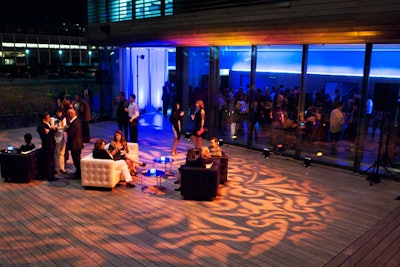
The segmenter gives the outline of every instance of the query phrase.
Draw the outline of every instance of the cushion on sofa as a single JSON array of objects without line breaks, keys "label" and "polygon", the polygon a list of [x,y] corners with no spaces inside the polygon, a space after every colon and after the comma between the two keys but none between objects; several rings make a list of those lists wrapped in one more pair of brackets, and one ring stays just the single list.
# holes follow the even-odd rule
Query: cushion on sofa
[{"label": "cushion on sofa", "polygon": [[218,157],[214,157],[212,158],[216,158],[220,160],[220,184],[224,184],[227,180],[228,172],[228,156],[224,151],[222,155],[223,156]]}]

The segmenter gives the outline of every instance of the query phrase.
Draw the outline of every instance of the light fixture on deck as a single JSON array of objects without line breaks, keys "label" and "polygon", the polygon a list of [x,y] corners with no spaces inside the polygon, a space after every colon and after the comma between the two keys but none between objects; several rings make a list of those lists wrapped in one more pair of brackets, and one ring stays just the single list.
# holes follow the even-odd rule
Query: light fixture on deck
[{"label": "light fixture on deck", "polygon": [[285,146],[281,143],[280,143],[276,145],[276,151],[280,153],[284,151],[285,150]]},{"label": "light fixture on deck", "polygon": [[311,166],[312,160],[310,157],[305,157],[304,160],[304,167],[309,168]]},{"label": "light fixture on deck", "polygon": [[218,144],[221,148],[224,144],[224,140],[222,139],[218,139]]},{"label": "light fixture on deck", "polygon": [[185,138],[186,140],[190,140],[191,136],[191,133],[189,132],[185,132]]},{"label": "light fixture on deck", "polygon": [[270,156],[270,150],[268,148],[264,148],[262,155],[262,157],[267,158],[271,157]]},{"label": "light fixture on deck", "polygon": [[237,135],[233,135],[232,138],[233,140],[237,140],[238,136]]},{"label": "light fixture on deck", "polygon": [[323,156],[323,152],[321,151],[317,151],[316,154],[317,157],[322,157]]}]

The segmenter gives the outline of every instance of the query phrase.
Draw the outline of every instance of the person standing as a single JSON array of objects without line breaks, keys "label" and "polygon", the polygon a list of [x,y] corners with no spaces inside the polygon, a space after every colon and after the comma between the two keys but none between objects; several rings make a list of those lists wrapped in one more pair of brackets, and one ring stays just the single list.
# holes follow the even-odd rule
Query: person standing
[{"label": "person standing", "polygon": [[166,81],[162,89],[163,89],[162,99],[163,103],[163,113],[164,117],[167,117],[168,107],[169,107],[170,95],[170,82],[168,81]]},{"label": "person standing", "polygon": [[128,128],[129,122],[128,111],[128,107],[129,103],[126,98],[124,92],[120,92],[119,95],[119,99],[115,101],[116,105],[117,105],[117,109],[116,113],[118,126],[119,130],[123,131],[125,139],[127,140],[128,138]]},{"label": "person standing", "polygon": [[130,141],[136,143],[138,142],[138,119],[140,114],[139,111],[139,107],[137,103],[135,102],[136,98],[135,94],[130,94],[129,99],[128,111],[129,123]]},{"label": "person standing", "polygon": [[82,134],[83,142],[86,143],[90,142],[90,132],[89,123],[91,120],[91,110],[90,103],[85,98],[80,95],[78,95],[79,101],[80,103],[78,116],[82,124]]},{"label": "person standing", "polygon": [[57,131],[54,136],[55,142],[54,161],[55,159],[55,171],[58,176],[62,173],[66,173],[65,166],[65,159],[66,141],[66,137],[65,130],[67,127],[67,122],[63,112],[63,109],[59,107],[58,109],[57,107],[56,113],[54,117],[54,125],[56,126],[57,130]]},{"label": "person standing", "polygon": [[81,156],[81,152],[84,147],[82,137],[82,127],[81,122],[77,116],[74,109],[69,109],[67,112],[67,121],[69,124],[67,131],[68,134],[67,145],[68,150],[71,151],[71,156],[76,170],[74,175],[74,179],[81,179],[81,167],[80,162]]},{"label": "person standing", "polygon": [[194,127],[192,131],[192,139],[196,148],[201,148],[202,146],[202,140],[203,136],[206,131],[205,124],[205,118],[206,114],[205,113],[204,104],[203,100],[197,100],[195,104],[195,110],[194,114],[191,115],[192,120],[194,120]]},{"label": "person standing", "polygon": [[67,92],[64,91],[60,92],[58,97],[56,101],[56,108],[60,107],[63,108],[63,104],[67,97],[66,98],[66,93]]},{"label": "person standing", "polygon": [[342,112],[344,104],[341,100],[339,103],[338,101],[336,108],[333,109],[330,114],[330,124],[331,144],[330,153],[334,155],[338,154],[336,147],[337,142],[339,141],[342,129],[343,124],[345,124],[345,117],[343,112]]},{"label": "person standing", "polygon": [[54,156],[55,146],[55,142],[54,135],[57,130],[55,126],[50,124],[51,118],[50,114],[48,112],[44,112],[41,116],[41,121],[37,127],[37,131],[41,139],[42,143],[42,158],[41,162],[43,168],[43,172],[42,174],[43,178],[47,178],[49,182],[50,181],[54,181],[59,179],[54,177],[55,163]]},{"label": "person standing", "polygon": [[81,101],[80,100],[80,96],[79,94],[75,94],[74,97],[73,101],[72,102],[72,106],[74,109],[77,115],[79,115],[79,110]]},{"label": "person standing", "polygon": [[83,90],[82,88],[81,95],[82,97],[87,100],[91,108],[92,111],[93,99],[93,94],[91,89],[89,88],[87,83],[84,83]]},{"label": "person standing", "polygon": [[184,115],[184,111],[182,110],[179,102],[175,102],[172,107],[170,118],[170,121],[172,125],[172,129],[174,136],[174,140],[172,149],[171,153],[173,156],[177,155],[176,149],[180,139],[181,133],[181,129],[182,119]]}]

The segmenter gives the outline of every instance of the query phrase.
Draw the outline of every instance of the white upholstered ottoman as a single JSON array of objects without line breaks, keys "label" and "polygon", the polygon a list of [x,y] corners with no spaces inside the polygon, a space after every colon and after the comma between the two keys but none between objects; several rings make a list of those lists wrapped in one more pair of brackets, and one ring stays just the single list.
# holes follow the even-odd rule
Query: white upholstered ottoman
[{"label": "white upholstered ottoman", "polygon": [[[113,188],[121,181],[122,177],[121,167],[124,162],[123,160],[118,161],[102,159],[94,159],[91,152],[90,154],[81,159],[81,185],[84,187],[92,187]],[[133,157],[138,161],[139,153],[138,143],[128,143],[129,154],[135,156]],[[108,148],[109,144],[107,144],[106,149]]]}]

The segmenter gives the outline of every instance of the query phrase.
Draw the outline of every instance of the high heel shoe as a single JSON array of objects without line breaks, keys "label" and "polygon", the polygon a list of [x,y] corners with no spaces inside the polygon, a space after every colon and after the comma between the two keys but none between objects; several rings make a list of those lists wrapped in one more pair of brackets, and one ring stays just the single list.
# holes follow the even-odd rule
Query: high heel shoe
[{"label": "high heel shoe", "polygon": [[138,166],[145,167],[147,164],[145,162],[143,162]]},{"label": "high heel shoe", "polygon": [[179,188],[174,189],[174,191],[181,191],[181,187],[177,187]]},{"label": "high heel shoe", "polygon": [[133,170],[131,170],[130,173],[131,176],[137,176],[137,171]]},{"label": "high heel shoe", "polygon": [[170,153],[174,156],[178,155],[177,154],[177,152],[173,151]]},{"label": "high heel shoe", "polygon": [[134,182],[126,182],[126,187],[129,188],[134,188],[135,186],[136,185],[132,183]]}]

